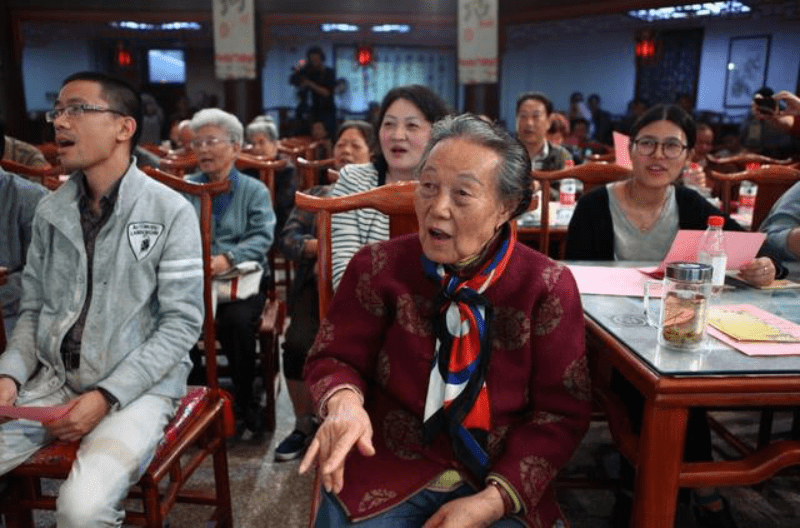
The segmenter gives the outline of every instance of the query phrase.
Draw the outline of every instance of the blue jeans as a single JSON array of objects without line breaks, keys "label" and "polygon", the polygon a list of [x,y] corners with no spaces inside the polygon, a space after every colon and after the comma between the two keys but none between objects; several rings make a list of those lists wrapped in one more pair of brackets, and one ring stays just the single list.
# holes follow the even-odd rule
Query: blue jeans
[{"label": "blue jeans", "polygon": [[[351,522],[336,498],[323,490],[321,502],[315,524],[315,528],[349,527],[358,528],[419,528],[444,504],[453,500],[471,495],[476,492],[467,484],[463,484],[451,492],[438,492],[424,489],[391,509],[371,518],[358,522]],[[492,528],[520,528],[524,525],[513,518],[504,518],[492,524]]]}]

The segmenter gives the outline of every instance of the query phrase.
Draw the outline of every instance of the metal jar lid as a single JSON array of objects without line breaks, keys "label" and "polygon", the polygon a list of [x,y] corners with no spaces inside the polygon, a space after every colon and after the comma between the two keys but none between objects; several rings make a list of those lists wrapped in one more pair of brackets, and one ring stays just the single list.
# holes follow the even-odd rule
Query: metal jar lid
[{"label": "metal jar lid", "polygon": [[666,270],[665,274],[667,278],[678,281],[700,283],[710,281],[712,277],[713,271],[711,265],[694,262],[673,262],[666,265]]}]

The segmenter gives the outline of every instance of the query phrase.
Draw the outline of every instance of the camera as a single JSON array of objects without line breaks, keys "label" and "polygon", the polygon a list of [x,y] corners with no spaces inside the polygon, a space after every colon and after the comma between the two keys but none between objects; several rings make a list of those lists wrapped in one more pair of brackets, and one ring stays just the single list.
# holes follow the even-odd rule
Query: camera
[{"label": "camera", "polygon": [[754,98],[754,101],[757,106],[759,111],[763,113],[767,113],[771,114],[776,112],[778,108],[778,102],[771,96],[763,96],[758,98]]}]

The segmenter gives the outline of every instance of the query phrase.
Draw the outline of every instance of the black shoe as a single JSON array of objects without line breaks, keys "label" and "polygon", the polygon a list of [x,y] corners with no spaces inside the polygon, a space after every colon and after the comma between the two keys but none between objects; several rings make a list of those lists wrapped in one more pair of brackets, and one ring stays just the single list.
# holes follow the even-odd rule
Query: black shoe
[{"label": "black shoe", "polygon": [[695,503],[693,507],[694,512],[698,525],[704,528],[738,528],[733,518],[728,500],[720,496],[723,506],[720,510],[714,511]]},{"label": "black shoe", "polygon": [[313,435],[308,434],[296,429],[280,443],[275,450],[275,461],[288,461],[300,458],[305,452],[313,437]]}]

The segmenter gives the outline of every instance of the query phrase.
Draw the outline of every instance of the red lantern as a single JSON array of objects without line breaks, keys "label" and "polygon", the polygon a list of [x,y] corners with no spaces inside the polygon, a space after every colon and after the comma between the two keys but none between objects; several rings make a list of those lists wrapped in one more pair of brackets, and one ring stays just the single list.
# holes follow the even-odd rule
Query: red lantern
[{"label": "red lantern", "polygon": [[366,45],[362,45],[357,48],[356,53],[356,60],[359,66],[367,66],[371,65],[374,59],[373,51],[371,47]]},{"label": "red lantern", "polygon": [[132,55],[130,51],[124,47],[124,45],[120,42],[117,46],[116,60],[119,67],[128,67],[132,65]]}]

